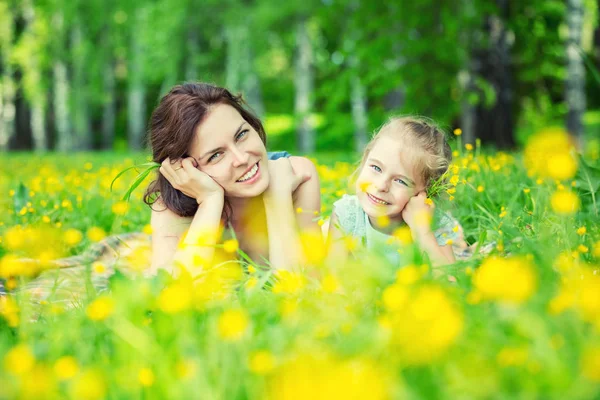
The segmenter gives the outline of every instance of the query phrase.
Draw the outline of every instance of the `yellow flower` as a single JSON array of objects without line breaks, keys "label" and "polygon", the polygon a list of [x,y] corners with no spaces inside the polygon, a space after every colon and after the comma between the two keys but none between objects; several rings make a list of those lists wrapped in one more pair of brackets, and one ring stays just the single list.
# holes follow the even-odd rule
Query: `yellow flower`
[{"label": "yellow flower", "polygon": [[468,143],[466,144],[465,145],[465,149],[468,151],[472,151],[474,147],[473,146],[472,144]]},{"label": "yellow flower", "polygon": [[121,216],[126,214],[129,209],[129,204],[124,201],[120,201],[113,204],[112,208],[112,212],[116,215],[117,215]]},{"label": "yellow flower", "polygon": [[104,398],[106,394],[107,388],[105,380],[101,373],[95,370],[88,370],[74,380],[70,387],[70,393],[72,398],[86,400],[99,400]]},{"label": "yellow flower", "polygon": [[482,192],[485,190],[483,186],[481,185],[480,184],[477,188],[477,192],[481,193]]},{"label": "yellow flower", "polygon": [[380,227],[385,227],[389,226],[390,222],[390,218],[386,215],[381,215],[383,216],[378,216],[376,219],[376,224]]},{"label": "yellow flower", "polygon": [[188,310],[192,305],[193,295],[191,283],[178,281],[171,284],[161,291],[158,297],[157,303],[160,310],[169,314],[173,314]]},{"label": "yellow flower", "polygon": [[585,226],[581,226],[583,227],[578,228],[576,232],[577,232],[578,235],[583,236],[587,231]]},{"label": "yellow flower", "polygon": [[279,270],[274,274],[277,279],[272,288],[273,293],[294,294],[299,292],[305,287],[306,283],[306,277],[302,274],[293,272],[285,270]]},{"label": "yellow flower", "polygon": [[529,350],[525,347],[504,347],[498,354],[496,358],[499,365],[503,367],[514,366],[520,366],[524,365],[527,361],[529,356]]},{"label": "yellow flower", "polygon": [[450,179],[449,181],[451,185],[456,186],[458,184],[460,177],[457,175],[453,175]]},{"label": "yellow flower", "polygon": [[142,229],[142,232],[149,235],[152,234],[153,230],[151,225],[150,224],[146,224]]},{"label": "yellow flower", "polygon": [[223,312],[218,320],[218,333],[221,338],[228,341],[236,341],[242,338],[249,325],[249,319],[245,312],[241,310],[231,309]]},{"label": "yellow flower", "polygon": [[104,295],[97,298],[91,303],[87,306],[86,313],[89,319],[95,321],[100,321],[104,320],[113,314],[115,306],[114,298]]},{"label": "yellow flower", "polygon": [[475,288],[481,295],[485,299],[493,300],[510,303],[519,304],[527,300],[535,291],[537,284],[537,278],[533,267],[527,259],[523,257],[512,257],[504,258],[493,256],[486,259],[475,273],[473,277],[473,283]]},{"label": "yellow flower", "polygon": [[323,278],[321,282],[321,286],[323,291],[326,293],[334,293],[339,287],[339,283],[337,279],[334,275],[330,274],[326,274]]},{"label": "yellow flower", "polygon": [[453,132],[454,134],[454,135],[458,136],[462,135],[462,130],[460,128],[456,128],[456,130],[455,128]]},{"label": "yellow flower", "polygon": [[270,400],[282,399],[291,400],[320,400],[339,399],[356,400],[360,399],[379,400],[391,398],[391,380],[382,368],[369,360],[357,359],[344,361],[322,353],[317,355],[309,354],[302,354],[290,360],[275,371],[269,380],[269,392],[266,398]]},{"label": "yellow flower", "polygon": [[272,354],[268,351],[264,350],[260,350],[252,353],[249,358],[248,363],[250,371],[258,375],[264,375],[270,373],[274,369],[275,365],[275,359]]},{"label": "yellow flower", "polygon": [[[0,313],[6,321],[9,326],[14,328],[18,326],[20,321],[19,316],[19,309],[16,302],[13,297],[7,296],[0,296]],[[15,283],[15,287],[11,287],[13,282],[15,282],[15,279],[11,279],[6,282],[6,287],[8,290],[12,290],[16,287]]]},{"label": "yellow flower", "polygon": [[299,207],[297,208],[296,209],[296,213],[299,214],[303,213],[304,210],[300,207]]},{"label": "yellow flower", "polygon": [[586,246],[582,244],[580,244],[577,249],[581,253],[587,253],[589,250],[590,249]]},{"label": "yellow flower", "polygon": [[385,308],[389,311],[395,311],[403,308],[408,300],[409,295],[409,291],[406,287],[399,284],[394,284],[387,287],[383,292],[382,297],[382,301]]},{"label": "yellow flower", "polygon": [[580,200],[578,196],[573,192],[569,191],[559,191],[552,194],[551,199],[551,205],[553,210],[558,214],[567,215],[572,214],[578,211],[580,207]]},{"label": "yellow flower", "polygon": [[105,271],[106,273],[106,266],[101,262],[97,262],[99,261],[92,263],[92,269],[94,273],[99,274],[103,274]]},{"label": "yellow flower", "polygon": [[405,225],[398,228],[393,232],[393,236],[403,244],[407,245],[412,243],[413,241],[412,234],[410,228],[406,225]]},{"label": "yellow flower", "polygon": [[394,299],[398,302],[394,311],[389,314],[391,330],[391,343],[397,353],[405,364],[414,365],[421,365],[426,364],[442,355],[456,340],[463,329],[464,319],[461,311],[442,288],[434,285],[416,286],[408,293],[405,305],[398,307],[404,296],[397,292],[398,297]]},{"label": "yellow flower", "polygon": [[228,253],[234,253],[238,251],[239,245],[238,241],[235,239],[228,239],[230,240],[226,240],[223,245],[223,249]]},{"label": "yellow flower", "polygon": [[75,229],[68,229],[64,234],[64,239],[67,245],[74,246],[80,243],[83,238],[82,234],[79,230]]},{"label": "yellow flower", "polygon": [[524,190],[523,188],[523,192],[526,194],[530,193],[530,189],[529,188],[525,188]]},{"label": "yellow flower", "polygon": [[4,366],[5,370],[15,375],[23,375],[29,372],[35,366],[35,358],[29,347],[25,344],[19,344],[9,350],[4,357]]},{"label": "yellow flower", "polygon": [[582,354],[581,369],[583,376],[592,381],[600,382],[600,346],[596,345],[596,346],[587,348]]},{"label": "yellow flower", "polygon": [[67,380],[72,378],[78,373],[79,369],[77,361],[74,357],[70,356],[63,356],[56,361],[54,365],[54,372],[56,376],[59,380]]},{"label": "yellow flower", "polygon": [[139,370],[138,379],[141,385],[145,387],[149,387],[153,385],[155,380],[155,376],[153,372],[150,368],[143,368]]},{"label": "yellow flower", "polygon": [[301,233],[300,238],[301,241],[305,259],[311,265],[317,265],[323,262],[327,255],[327,249],[325,241],[323,239],[321,232],[305,232]]},{"label": "yellow flower", "polygon": [[569,152],[565,151],[560,151],[550,156],[547,160],[547,175],[553,179],[561,180],[565,180],[570,179],[574,177],[577,171],[577,163],[575,159]]},{"label": "yellow flower", "polygon": [[105,238],[106,237],[106,233],[102,228],[96,227],[92,227],[87,230],[86,234],[89,239],[93,242],[97,242]]}]

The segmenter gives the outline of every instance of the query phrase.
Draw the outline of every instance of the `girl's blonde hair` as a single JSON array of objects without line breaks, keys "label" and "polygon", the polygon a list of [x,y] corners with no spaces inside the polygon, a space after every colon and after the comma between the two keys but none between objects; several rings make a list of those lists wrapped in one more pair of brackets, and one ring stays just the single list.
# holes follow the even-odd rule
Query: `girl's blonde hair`
[{"label": "girl's blonde hair", "polygon": [[393,117],[377,131],[365,148],[358,171],[362,169],[371,150],[378,139],[383,136],[389,136],[403,141],[410,150],[415,152],[410,155],[414,161],[417,183],[421,183],[426,191],[432,184],[442,177],[447,170],[452,160],[452,153],[444,132],[430,119],[422,117],[409,116],[405,117]]}]

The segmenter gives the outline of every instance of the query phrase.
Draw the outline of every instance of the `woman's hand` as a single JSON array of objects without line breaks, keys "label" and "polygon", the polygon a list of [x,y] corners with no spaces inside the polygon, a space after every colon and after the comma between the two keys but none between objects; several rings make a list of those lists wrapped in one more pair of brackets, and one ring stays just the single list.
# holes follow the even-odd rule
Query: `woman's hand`
[{"label": "woman's hand", "polygon": [[310,175],[295,173],[290,161],[289,158],[282,158],[275,160],[268,160],[269,177],[269,185],[265,194],[268,197],[276,198],[283,196],[290,196],[298,187],[302,183],[310,179]]},{"label": "woman's hand", "polygon": [[427,196],[425,192],[420,192],[415,196],[411,197],[402,211],[402,217],[404,221],[409,227],[415,238],[416,239],[431,232],[431,224],[434,206],[426,203]]},{"label": "woman's hand", "polygon": [[170,158],[165,159],[159,169],[160,173],[165,177],[174,188],[180,191],[187,196],[195,199],[200,205],[207,197],[218,196],[223,197],[224,193],[223,188],[211,177],[197,168],[197,163],[191,156],[183,159],[170,160]]}]

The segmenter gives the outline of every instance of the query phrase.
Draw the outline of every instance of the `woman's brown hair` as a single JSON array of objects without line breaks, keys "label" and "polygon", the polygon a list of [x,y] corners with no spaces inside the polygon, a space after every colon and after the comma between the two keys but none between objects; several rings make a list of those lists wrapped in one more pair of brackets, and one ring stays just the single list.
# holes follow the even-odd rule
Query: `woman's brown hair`
[{"label": "woman's brown hair", "polygon": [[[153,161],[161,164],[167,157],[173,160],[189,156],[188,152],[195,137],[197,128],[202,122],[213,106],[220,104],[226,104],[236,109],[244,119],[256,130],[262,141],[266,144],[266,135],[261,122],[250,110],[240,95],[234,95],[227,89],[206,83],[185,83],[174,87],[163,97],[153,112],[149,123],[148,134],[148,140],[152,149]],[[196,200],[185,195],[180,191],[173,188],[166,178],[157,171],[157,179],[150,183],[144,196],[144,202],[151,206],[160,198],[166,207],[180,216],[189,217],[194,215],[198,207]]]}]

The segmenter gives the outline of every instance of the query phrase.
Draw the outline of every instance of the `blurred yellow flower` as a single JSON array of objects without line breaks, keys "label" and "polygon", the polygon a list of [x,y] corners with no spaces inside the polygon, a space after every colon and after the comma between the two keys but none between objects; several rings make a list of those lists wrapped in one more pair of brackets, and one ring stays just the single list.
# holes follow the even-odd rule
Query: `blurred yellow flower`
[{"label": "blurred yellow flower", "polygon": [[4,356],[4,369],[9,372],[15,375],[23,375],[29,372],[35,366],[35,358],[30,348],[25,344],[18,344],[7,352]]},{"label": "blurred yellow flower", "polygon": [[475,288],[481,295],[485,299],[517,304],[524,302],[533,294],[537,286],[537,277],[534,269],[529,260],[523,257],[509,257],[505,258],[493,256],[483,261],[482,265],[476,271],[473,276],[473,284]]},{"label": "blurred yellow flower", "polygon": [[285,270],[277,270],[274,275],[276,279],[275,283],[273,284],[272,291],[273,293],[290,294],[297,294],[305,287],[306,283],[306,279],[304,275],[300,273],[293,272]]},{"label": "blurred yellow flower", "polygon": [[387,287],[383,292],[382,297],[382,301],[385,308],[389,311],[395,311],[400,309],[405,306],[409,296],[409,290],[405,286],[398,284],[394,284]]},{"label": "blurred yellow flower", "polygon": [[250,371],[258,375],[264,375],[270,373],[274,369],[275,365],[275,359],[272,354],[268,351],[264,350],[259,350],[261,351],[256,351],[250,354],[248,364]]},{"label": "blurred yellow flower", "polygon": [[160,310],[169,314],[173,314],[188,310],[192,305],[193,295],[191,283],[181,281],[177,281],[172,283],[162,290],[159,295],[157,300],[157,304]]},{"label": "blurred yellow flower", "polygon": [[482,185],[479,185],[477,188],[477,192],[482,193],[480,192],[484,192],[485,189],[484,188]]},{"label": "blurred yellow flower", "polygon": [[221,338],[228,341],[236,341],[242,338],[244,334],[247,330],[250,322],[248,316],[243,310],[235,309],[231,309],[223,312],[218,319],[218,333]]},{"label": "blurred yellow flower", "polygon": [[462,135],[462,130],[459,128],[457,128],[453,130],[454,135],[458,136]]},{"label": "blurred yellow flower", "polygon": [[526,167],[531,174],[539,176],[543,178],[550,178],[560,180],[565,180],[573,178],[577,170],[577,163],[574,154],[574,146],[567,132],[559,128],[545,129],[530,137],[524,151],[524,158]]},{"label": "blurred yellow flower", "polygon": [[228,239],[230,240],[226,240],[223,244],[223,249],[228,253],[236,253],[239,247],[238,241],[235,239]]},{"label": "blurred yellow flower", "polygon": [[300,238],[306,262],[311,265],[318,265],[323,262],[327,255],[327,249],[325,241],[323,239],[321,232],[303,232],[300,234]]},{"label": "blurred yellow flower", "polygon": [[106,381],[102,374],[96,370],[87,370],[77,377],[70,385],[70,394],[73,399],[90,400],[99,400],[105,398],[107,389]]},{"label": "blurred yellow flower", "polygon": [[586,227],[584,226],[582,226],[578,228],[577,231],[576,231],[578,235],[583,236],[587,231]]},{"label": "blurred yellow flower", "polygon": [[112,212],[116,215],[117,215],[121,216],[126,214],[129,209],[129,205],[127,202],[123,201],[119,201],[119,202],[114,203],[112,207]]},{"label": "blurred yellow flower", "polygon": [[392,235],[403,244],[408,245],[412,243],[413,241],[412,234],[410,229],[407,225],[403,225],[395,230]]},{"label": "blurred yellow flower", "polygon": [[[19,308],[15,300],[10,296],[0,296],[0,314],[6,321],[9,326],[14,328],[18,326],[20,321],[19,316]],[[8,286],[11,281],[7,281],[6,288],[10,290],[15,289]]]},{"label": "blurred yellow flower", "polygon": [[468,151],[472,151],[474,148],[472,144],[468,143],[466,144],[465,145],[465,149]]},{"label": "blurred yellow flower", "polygon": [[145,387],[149,387],[153,385],[155,380],[155,376],[153,372],[150,368],[141,368],[138,374],[138,379],[141,385]]},{"label": "blurred yellow flower", "polygon": [[335,293],[338,289],[340,286],[338,279],[333,275],[331,274],[327,274],[322,278],[321,282],[321,286],[322,290],[326,293]]},{"label": "blurred yellow flower", "polygon": [[592,381],[596,382],[600,382],[600,345],[596,345],[594,346],[590,346],[582,352],[581,369],[583,376]]},{"label": "blurred yellow flower", "polygon": [[95,321],[100,321],[104,320],[113,314],[115,306],[115,302],[113,298],[106,295],[97,297],[93,302],[88,305],[86,309],[86,313],[89,319]]},{"label": "blurred yellow flower", "polygon": [[301,354],[281,366],[271,377],[269,384],[269,393],[266,399],[273,400],[281,399],[292,400],[328,400],[332,399],[361,400],[365,399],[374,400],[391,399],[390,380],[382,368],[370,361],[361,359],[349,360],[339,360],[331,356],[320,354],[316,356],[309,354]]},{"label": "blurred yellow flower", "polygon": [[572,214],[578,211],[580,207],[580,199],[574,192],[570,191],[559,191],[553,193],[551,197],[551,204],[552,208],[557,214],[566,215]]},{"label": "blurred yellow flower", "polygon": [[92,227],[87,230],[86,234],[88,238],[89,239],[93,242],[97,242],[105,238],[106,237],[106,233],[102,228],[96,227]]},{"label": "blurred yellow flower", "polygon": [[67,380],[72,378],[78,373],[79,369],[77,361],[73,356],[63,356],[56,361],[53,368],[56,376],[59,380]]},{"label": "blurred yellow flower", "polygon": [[527,361],[529,356],[529,350],[525,347],[504,347],[497,355],[496,359],[499,365],[503,367],[516,366],[520,366],[524,365]]},{"label": "blurred yellow flower", "polygon": [[80,243],[83,238],[83,235],[79,230],[75,229],[68,229],[64,234],[64,239],[66,244],[70,246],[74,246]]}]

